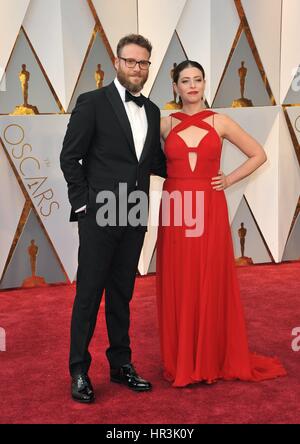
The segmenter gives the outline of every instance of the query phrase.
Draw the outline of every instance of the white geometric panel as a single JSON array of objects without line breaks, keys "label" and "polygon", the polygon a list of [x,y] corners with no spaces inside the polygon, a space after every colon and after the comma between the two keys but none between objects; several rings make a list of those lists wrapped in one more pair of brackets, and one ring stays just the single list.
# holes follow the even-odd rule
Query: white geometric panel
[{"label": "white geometric panel", "polygon": [[183,50],[177,35],[175,32],[162,62],[160,68],[158,72],[149,97],[160,109],[164,109],[170,102],[175,100],[178,101],[178,97],[174,96],[173,87],[173,80],[171,74],[171,70],[176,62],[178,64],[183,61],[186,60],[186,56]]},{"label": "white geometric panel", "polygon": [[147,96],[150,92],[161,64],[173,35],[186,2],[186,0],[150,0],[138,0],[138,32],[148,38],[151,42],[153,46],[153,52],[151,58],[151,68],[149,72],[149,78],[144,88],[143,93]]},{"label": "white geometric panel", "polygon": [[67,281],[66,277],[46,235],[39,222],[33,210],[31,210],[24,225],[16,246],[4,274],[0,285],[0,289],[14,288],[21,287],[24,281],[32,275],[30,256],[28,249],[32,240],[37,248],[36,263],[36,276],[42,277],[47,284],[54,283],[62,283]]},{"label": "white geometric panel", "polygon": [[[272,117],[273,124],[269,131],[268,138],[264,146],[267,157],[267,162],[263,165],[252,175],[253,179],[247,188],[245,195],[264,238],[275,261],[278,262],[279,255],[278,252],[278,177],[279,127],[279,117],[280,107],[270,107],[267,111],[266,117]],[[260,124],[262,127],[265,123],[265,117],[261,115]]]},{"label": "white geometric panel", "polygon": [[96,0],[92,0],[92,4],[94,5],[96,11],[100,22],[114,54],[116,55],[116,48],[119,40],[127,34],[136,33],[138,32],[137,2],[137,0]]},{"label": "white geometric panel", "polygon": [[16,40],[25,15],[29,4],[30,0],[0,0],[0,69],[0,83],[14,45]]},{"label": "white geometric panel", "polygon": [[189,59],[197,61],[203,66],[206,74],[206,89],[205,96],[208,102],[211,103],[216,91],[227,61],[229,53],[231,48],[240,23],[239,17],[233,1],[231,0],[188,0],[183,11],[176,29]]},{"label": "white geometric panel", "polygon": [[[1,219],[0,242],[0,280],[2,275],[7,258],[11,247],[20,218],[25,202],[25,198],[21,190],[17,180],[7,158],[0,140],[0,191],[1,189],[0,197]],[[0,137],[3,138],[3,134],[0,130]]]},{"label": "white geometric panel", "polygon": [[200,2],[199,0],[187,0],[184,8],[176,28],[180,40],[187,55],[188,59],[196,61],[203,66],[206,76],[206,87],[205,96],[209,103],[211,104],[210,97],[211,56],[211,0],[204,0]]},{"label": "white geometric panel", "polygon": [[156,271],[157,254],[156,249],[155,249],[153,253],[152,259],[151,259],[148,270],[148,274],[151,273],[155,273]]},{"label": "white geometric panel", "polygon": [[245,83],[245,97],[251,99],[253,106],[257,107],[269,105],[273,104],[268,94],[265,83],[262,77],[254,56],[245,33],[244,30],[239,36],[239,38],[235,46],[232,56],[224,74],[223,78],[217,93],[214,98],[213,107],[231,107],[234,99],[240,98],[242,93],[239,71],[244,61],[244,67],[247,69]]},{"label": "white geometric panel", "polygon": [[281,87],[280,90],[281,103],[283,103],[288,91],[290,88],[299,65],[300,44],[300,40],[298,37],[300,17],[300,4],[299,0],[282,0],[282,25],[281,58],[281,79],[280,83]]},{"label": "white geometric panel", "polygon": [[291,123],[299,145],[300,145],[300,107],[298,106],[293,106],[291,107],[286,107],[285,109],[287,113]]},{"label": "white geometric panel", "polygon": [[266,115],[260,119],[261,125],[266,125],[266,118],[272,114],[276,113],[274,123],[264,148],[268,158],[267,162],[253,174],[245,193],[247,199],[252,211],[274,259],[277,263],[281,260],[287,238],[292,221],[299,196],[300,184],[300,172],[295,152],[281,107],[277,106],[266,109]]},{"label": "white geometric panel", "polygon": [[[223,143],[222,150],[221,163],[220,168],[226,175],[233,171],[247,160],[247,156],[238,149],[228,140],[224,140]],[[235,216],[238,208],[242,200],[249,178],[246,178],[232,185],[232,186],[225,190],[225,193],[227,201],[229,220],[231,224]],[[229,110],[223,110],[225,113],[238,122],[237,116],[232,115]],[[243,127],[244,127],[243,123],[238,123]]]},{"label": "white geometric panel", "polygon": [[72,94],[81,69],[82,65],[92,34],[95,24],[91,11],[87,3],[80,0],[52,0],[50,3],[43,0],[32,0],[28,9],[23,25],[54,89],[57,94],[62,105],[66,111],[71,98]]},{"label": "white geometric panel", "polygon": [[[278,110],[272,107],[268,113],[268,108],[258,107],[250,107],[248,108],[231,108],[217,109],[216,112],[226,114],[235,121],[264,147],[266,143]],[[256,182],[256,178],[264,175],[263,169],[265,164],[259,170],[228,188],[225,192],[227,199],[230,223],[232,222],[244,193],[247,197],[247,191],[249,186],[252,182]],[[227,175],[244,162],[248,158],[239,149],[226,139],[223,144],[221,163],[221,168]]]},{"label": "white geometric panel", "polygon": [[300,104],[300,65],[299,65],[297,70],[295,70],[295,74],[287,94],[284,99],[284,100],[281,105],[296,105]]},{"label": "white geometric panel", "polygon": [[157,232],[159,217],[160,202],[161,198],[162,189],[164,181],[161,177],[155,176],[151,176],[150,187],[149,219],[147,232],[146,233],[143,246],[139,260],[138,269],[141,275],[147,274],[156,244],[157,236]]},{"label": "white geometric panel", "polygon": [[299,213],[295,221],[295,223],[292,229],[286,245],[282,259],[282,261],[293,260],[300,260],[300,213]]},{"label": "white geometric panel", "polygon": [[260,57],[272,90],[274,96],[277,103],[280,103],[280,57],[281,35],[281,14],[282,0],[242,0],[244,11]]},{"label": "white geometric panel", "polygon": [[67,188],[63,175],[60,168],[59,159],[63,139],[70,116],[66,115],[40,115],[33,118],[25,116],[5,116],[0,119],[0,129],[3,142],[30,197],[40,219],[43,224],[69,278],[71,282],[76,272],[77,262],[77,251],[78,243],[77,224],[69,224],[70,205],[68,201]]},{"label": "white geometric panel", "polygon": [[211,27],[211,73],[210,90],[211,102],[215,95],[227,62],[230,51],[240,24],[240,19],[233,1],[229,0],[212,0]]},{"label": "white geometric panel", "polygon": [[28,89],[28,103],[36,106],[40,114],[47,113],[59,113],[60,109],[35,56],[35,55],[22,29],[21,29],[6,69],[6,91],[0,91],[0,114],[9,114],[13,112],[16,106],[22,104],[24,100],[20,81],[19,74],[22,69],[22,64],[26,64],[26,69],[30,75]]},{"label": "white geometric panel", "polygon": [[68,107],[67,112],[71,113],[75,106],[77,98],[80,94],[88,91],[95,90],[97,86],[95,79],[95,72],[97,69],[97,65],[101,63],[101,69],[104,73],[103,84],[104,87],[113,81],[116,75],[116,71],[114,66],[101,37],[98,31],[95,39],[91,47],[87,58],[86,59],[79,78],[71,100]]},{"label": "white geometric panel", "polygon": [[284,114],[285,113],[281,110],[280,114],[279,153],[279,177],[278,188],[279,192],[278,196],[279,202],[279,220],[278,235],[279,257],[279,261],[281,261],[287,239],[295,212],[295,211],[300,194],[300,170],[298,161]]},{"label": "white geometric panel", "polygon": [[244,197],[241,202],[231,226],[231,228],[235,257],[238,258],[242,256],[241,241],[239,234],[239,230],[241,227],[242,222],[246,231],[244,247],[244,255],[251,258],[254,264],[259,263],[265,263],[272,262],[270,256],[254,219],[252,215]]}]

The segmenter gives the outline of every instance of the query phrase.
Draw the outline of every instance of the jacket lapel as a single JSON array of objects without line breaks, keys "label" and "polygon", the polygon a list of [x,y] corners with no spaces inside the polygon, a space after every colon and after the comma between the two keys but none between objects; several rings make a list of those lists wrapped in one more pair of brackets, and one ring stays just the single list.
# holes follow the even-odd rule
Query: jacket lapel
[{"label": "jacket lapel", "polygon": [[141,163],[145,158],[151,145],[151,139],[154,127],[154,121],[151,108],[150,103],[147,99],[144,104],[148,123],[148,127],[144,145],[140,158],[139,163]]},{"label": "jacket lapel", "polygon": [[[119,122],[125,134],[129,144],[131,150],[134,154],[136,156],[135,148],[132,131],[124,105],[115,85],[113,81],[110,85],[108,85],[105,91],[114,111]],[[144,160],[151,146],[151,140],[154,127],[154,118],[150,104],[150,100],[146,100],[144,105],[148,123],[148,127],[145,141],[144,145],[139,162],[140,163]]]},{"label": "jacket lapel", "polygon": [[106,88],[105,91],[114,111],[119,122],[124,132],[129,144],[130,148],[136,156],[135,148],[134,143],[132,132],[129,120],[123,103],[118,91],[113,82]]}]

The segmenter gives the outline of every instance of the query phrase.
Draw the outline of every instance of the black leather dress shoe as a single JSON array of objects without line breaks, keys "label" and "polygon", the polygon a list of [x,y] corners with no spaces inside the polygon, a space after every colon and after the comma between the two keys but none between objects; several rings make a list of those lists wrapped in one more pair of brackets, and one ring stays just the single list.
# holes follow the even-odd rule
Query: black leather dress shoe
[{"label": "black leather dress shoe", "polygon": [[71,390],[72,398],[76,401],[83,403],[89,403],[93,402],[95,398],[93,388],[90,380],[87,374],[79,374],[77,375],[72,377]]},{"label": "black leather dress shoe", "polygon": [[149,391],[152,387],[151,383],[141,378],[136,372],[132,364],[128,364],[116,369],[110,369],[110,378],[111,382],[127,385],[126,386],[130,389],[136,391]]}]

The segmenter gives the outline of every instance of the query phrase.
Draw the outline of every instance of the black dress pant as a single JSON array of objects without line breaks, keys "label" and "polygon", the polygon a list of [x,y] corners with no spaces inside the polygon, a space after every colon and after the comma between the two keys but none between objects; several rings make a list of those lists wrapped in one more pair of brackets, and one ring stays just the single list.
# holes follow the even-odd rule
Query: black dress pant
[{"label": "black dress pant", "polygon": [[69,368],[71,376],[83,372],[88,373],[91,362],[91,356],[88,349],[96,324],[97,316],[103,292],[105,289],[105,311],[109,342],[109,347],[106,352],[111,368],[116,368],[131,362],[131,354],[129,333],[130,319],[130,312],[129,307],[133,292],[137,268],[145,234],[145,229],[129,227],[99,227],[96,222],[94,212],[89,212],[85,215],[80,215],[78,223],[79,235],[79,247],[76,295],[73,308],[71,324],[71,338]]}]

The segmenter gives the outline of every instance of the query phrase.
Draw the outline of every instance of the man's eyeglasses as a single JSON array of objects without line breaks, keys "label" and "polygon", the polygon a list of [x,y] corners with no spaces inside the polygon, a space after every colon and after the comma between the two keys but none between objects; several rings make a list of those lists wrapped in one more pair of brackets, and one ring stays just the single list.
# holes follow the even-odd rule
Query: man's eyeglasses
[{"label": "man's eyeglasses", "polygon": [[130,58],[119,57],[119,59],[121,59],[125,61],[125,65],[129,68],[135,68],[136,64],[138,64],[140,69],[143,70],[148,70],[151,64],[151,62],[146,60],[142,60],[138,61],[134,59]]}]

